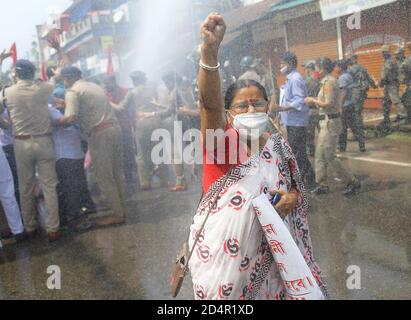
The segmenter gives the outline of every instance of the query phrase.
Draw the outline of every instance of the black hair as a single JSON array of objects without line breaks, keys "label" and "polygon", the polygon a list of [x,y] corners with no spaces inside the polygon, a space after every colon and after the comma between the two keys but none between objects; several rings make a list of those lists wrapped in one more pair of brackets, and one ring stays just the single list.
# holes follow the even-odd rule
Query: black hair
[{"label": "black hair", "polygon": [[56,66],[49,66],[48,68],[47,66],[46,73],[48,79],[49,79],[53,78],[56,68]]},{"label": "black hair", "polygon": [[343,71],[347,71],[348,67],[348,65],[347,61],[342,59],[343,60],[339,60],[337,63],[337,66]]},{"label": "black hair", "polygon": [[320,67],[320,69],[324,70],[327,74],[331,73],[334,69],[336,65],[336,61],[334,61],[327,57],[322,57],[316,61],[316,65]]},{"label": "black hair", "polygon": [[261,92],[263,94],[264,100],[268,101],[268,97],[266,89],[259,82],[252,80],[241,80],[232,84],[227,90],[225,96],[225,109],[229,110],[231,106],[236,94],[240,90],[244,88],[250,87],[252,86],[258,88]]},{"label": "black hair", "polygon": [[144,84],[147,82],[147,78],[145,73],[141,71],[135,71],[130,74],[130,77],[134,85],[137,86],[143,84]]},{"label": "black hair", "polygon": [[35,70],[16,70],[16,74],[17,78],[21,79],[22,80],[34,80],[35,78]]},{"label": "black hair", "polygon": [[347,65],[349,66],[353,66],[355,64],[353,59],[351,58],[350,57],[347,61]]},{"label": "black hair", "polygon": [[294,68],[296,68],[298,64],[298,59],[295,53],[288,51],[283,55],[282,60],[293,67]]}]

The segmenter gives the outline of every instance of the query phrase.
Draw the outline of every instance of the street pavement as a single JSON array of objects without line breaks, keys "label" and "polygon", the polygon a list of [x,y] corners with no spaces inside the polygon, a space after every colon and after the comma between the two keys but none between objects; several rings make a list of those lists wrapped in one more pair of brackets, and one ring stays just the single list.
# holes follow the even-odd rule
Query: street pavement
[{"label": "street pavement", "polygon": [[[59,242],[50,244],[42,237],[18,245],[6,240],[0,255],[0,299],[145,299],[164,300],[171,299],[168,286],[170,270],[178,249],[186,238],[196,206],[201,195],[199,183],[190,185],[189,191],[178,194],[170,194],[164,189],[136,193],[127,203],[129,212],[126,225],[112,228],[92,230],[81,234],[67,235]],[[362,180],[362,191],[353,197],[347,199],[340,194],[343,188],[337,177],[331,182],[332,194],[310,198],[311,207],[309,220],[315,255],[321,267],[333,299],[411,299],[410,259],[411,255],[410,231],[411,199],[409,195],[411,186],[411,136],[407,135],[398,139],[382,138],[367,141],[367,152],[362,154],[355,143],[350,143],[348,151],[341,156],[344,162]],[[47,268],[53,265],[59,267],[61,272],[61,290],[50,290],[47,286]],[[188,276],[184,283],[179,299],[193,299],[191,280]],[[347,288],[352,270],[360,270],[360,288],[352,289]]]}]

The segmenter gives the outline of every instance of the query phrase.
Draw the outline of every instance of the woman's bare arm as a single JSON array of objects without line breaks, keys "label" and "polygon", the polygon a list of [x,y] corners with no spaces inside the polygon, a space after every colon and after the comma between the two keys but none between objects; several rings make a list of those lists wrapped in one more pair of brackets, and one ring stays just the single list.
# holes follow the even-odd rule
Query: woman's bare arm
[{"label": "woman's bare arm", "polygon": [[[220,75],[218,71],[207,71],[200,67],[198,79],[200,98],[201,131],[203,136],[203,144],[206,145],[206,133],[207,129],[225,129],[226,123],[226,119],[224,109],[223,97],[222,96]],[[202,43],[201,50],[201,61],[205,64],[213,67],[218,65],[218,55],[219,47],[224,37],[226,26],[222,16],[218,14],[210,14],[206,19],[201,28]]]}]

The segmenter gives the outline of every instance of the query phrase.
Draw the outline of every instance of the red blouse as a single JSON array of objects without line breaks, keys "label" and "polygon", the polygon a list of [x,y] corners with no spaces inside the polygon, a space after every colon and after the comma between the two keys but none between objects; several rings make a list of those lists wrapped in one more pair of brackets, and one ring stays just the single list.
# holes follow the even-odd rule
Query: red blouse
[{"label": "red blouse", "polygon": [[203,190],[205,194],[212,185],[215,182],[229,171],[232,167],[240,164],[240,159],[245,159],[241,156],[247,156],[247,151],[244,147],[239,151],[239,135],[237,131],[228,124],[227,125],[225,131],[224,147],[220,144],[211,151],[207,152],[205,147],[203,144]]}]

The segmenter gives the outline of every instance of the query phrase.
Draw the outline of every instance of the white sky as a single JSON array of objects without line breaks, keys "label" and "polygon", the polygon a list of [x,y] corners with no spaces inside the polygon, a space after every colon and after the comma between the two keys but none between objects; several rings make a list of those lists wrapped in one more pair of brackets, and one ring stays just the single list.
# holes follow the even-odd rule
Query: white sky
[{"label": "white sky", "polygon": [[0,19],[1,32],[0,43],[0,50],[7,49],[7,51],[15,40],[17,44],[18,58],[26,58],[26,52],[31,50],[31,42],[35,39],[36,31],[35,26],[46,22],[50,13],[56,12],[60,12],[67,8],[72,2],[72,0],[1,0]]}]

